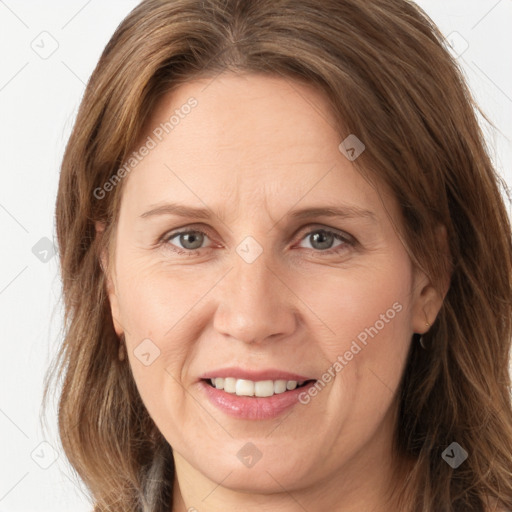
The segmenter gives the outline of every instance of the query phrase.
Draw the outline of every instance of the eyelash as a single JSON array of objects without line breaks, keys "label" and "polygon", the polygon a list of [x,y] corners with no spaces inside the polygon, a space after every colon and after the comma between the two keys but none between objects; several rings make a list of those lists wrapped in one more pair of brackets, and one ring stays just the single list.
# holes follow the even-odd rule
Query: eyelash
[{"label": "eyelash", "polygon": [[[311,253],[322,254],[327,254],[329,255],[339,253],[344,250],[346,250],[346,246],[355,247],[357,242],[352,236],[344,233],[321,227],[318,227],[305,233],[305,234],[301,239],[301,241],[315,233],[321,232],[328,235],[332,235],[337,240],[343,242],[341,245],[330,249],[322,250],[305,248],[305,250]],[[197,233],[205,235],[210,239],[208,232],[200,229],[189,229],[178,231],[165,233],[159,241],[159,245],[162,245],[170,250],[179,254],[194,255],[198,254],[203,248],[186,250],[171,244],[170,241],[180,235],[185,234]]]}]

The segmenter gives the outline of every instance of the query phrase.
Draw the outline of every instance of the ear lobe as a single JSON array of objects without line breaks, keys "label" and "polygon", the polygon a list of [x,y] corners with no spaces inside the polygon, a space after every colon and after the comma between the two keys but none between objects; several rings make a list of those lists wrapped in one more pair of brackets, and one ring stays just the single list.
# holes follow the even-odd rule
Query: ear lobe
[{"label": "ear lobe", "polygon": [[103,233],[105,229],[105,222],[101,221],[95,221],[95,227],[96,233]]},{"label": "ear lobe", "polygon": [[423,334],[427,332],[435,321],[443,303],[444,296],[436,290],[430,282],[422,289],[414,309],[413,326],[413,331],[419,334]]}]

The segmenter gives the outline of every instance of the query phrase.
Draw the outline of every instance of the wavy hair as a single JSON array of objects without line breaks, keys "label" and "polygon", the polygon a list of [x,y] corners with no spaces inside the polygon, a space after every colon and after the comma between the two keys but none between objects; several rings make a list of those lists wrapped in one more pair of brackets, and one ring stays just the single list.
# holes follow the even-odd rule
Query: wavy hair
[{"label": "wavy hair", "polygon": [[[95,512],[168,511],[172,502],[174,469],[172,449],[154,424],[140,398],[127,361],[118,361],[119,340],[114,330],[100,255],[114,240],[123,180],[101,199],[93,192],[106,183],[128,158],[160,96],[188,81],[225,72],[265,73],[312,84],[328,98],[339,127],[340,141],[353,132],[367,145],[359,170],[390,186],[404,214],[403,240],[414,264],[425,271],[439,289],[448,270],[451,278],[442,308],[431,330],[424,336],[427,352],[412,343],[399,392],[399,414],[394,438],[395,452],[414,459],[413,467],[396,492],[404,512],[487,512],[492,504],[512,510],[512,414],[509,366],[512,329],[512,244],[510,223],[502,194],[504,184],[493,167],[477,118],[478,108],[453,57],[446,48],[442,34],[422,10],[407,0],[144,0],[123,20],[106,46],[87,85],[62,162],[55,212],[65,314],[63,343],[46,379],[45,401],[54,377],[61,377],[58,418],[60,438],[67,457],[92,494]],[[470,454],[462,465],[454,470],[440,455],[455,440]],[[445,226],[450,255],[441,250],[436,227]],[[102,237],[95,234],[95,221],[107,224]]]}]

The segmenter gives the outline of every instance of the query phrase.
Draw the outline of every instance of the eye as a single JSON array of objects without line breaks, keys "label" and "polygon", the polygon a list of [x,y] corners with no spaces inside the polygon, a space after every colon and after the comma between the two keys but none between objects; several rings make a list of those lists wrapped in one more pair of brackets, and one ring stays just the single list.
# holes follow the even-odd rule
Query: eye
[{"label": "eye", "polygon": [[[354,246],[355,242],[354,238],[347,234],[342,233],[323,228],[318,228],[308,232],[301,240],[309,240],[312,249],[316,252],[322,252],[327,253],[338,252],[347,248],[347,246]],[[334,242],[338,241],[340,243],[333,248],[332,247]]]},{"label": "eye", "polygon": [[[353,237],[343,232],[339,232],[324,228],[317,228],[308,232],[302,237],[301,241],[310,240],[310,247],[305,247],[305,249],[310,249],[316,253],[324,253],[328,254],[340,252],[356,245],[356,241]],[[180,254],[194,255],[200,252],[201,249],[210,247],[203,247],[204,242],[209,239],[208,234],[201,230],[184,230],[178,232],[168,233],[162,237],[162,243],[169,248]],[[333,247],[333,245],[337,240],[338,244]]]},{"label": "eye", "polygon": [[[194,254],[197,250],[201,249],[205,239],[209,239],[207,235],[204,231],[196,230],[190,230],[169,234],[164,237],[163,241],[170,244],[172,249],[181,254],[187,253],[188,254]],[[177,238],[176,242],[170,243],[172,242],[170,241]],[[176,243],[182,244],[176,247]]]}]

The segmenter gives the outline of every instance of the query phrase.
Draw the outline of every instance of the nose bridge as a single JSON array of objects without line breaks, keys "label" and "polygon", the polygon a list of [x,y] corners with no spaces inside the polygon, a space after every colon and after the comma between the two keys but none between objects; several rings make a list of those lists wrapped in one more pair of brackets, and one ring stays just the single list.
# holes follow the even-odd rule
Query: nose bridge
[{"label": "nose bridge", "polygon": [[215,315],[214,326],[219,333],[249,343],[264,341],[266,338],[288,335],[294,331],[296,315],[290,292],[281,280],[278,273],[273,269],[271,249],[264,250],[254,239],[247,237],[237,248],[233,255],[232,263],[233,267],[221,284],[218,308]]}]

